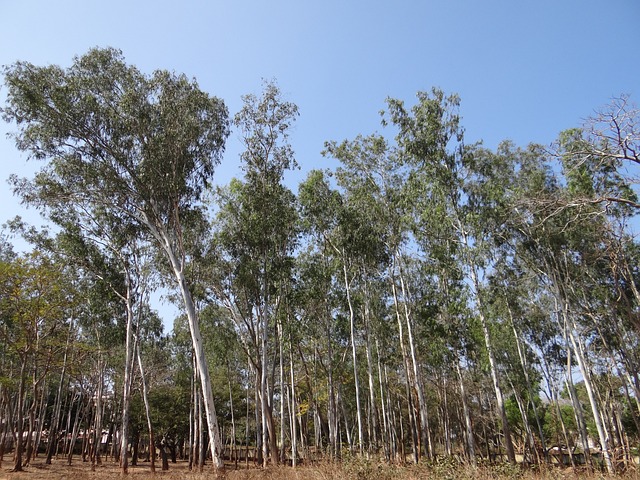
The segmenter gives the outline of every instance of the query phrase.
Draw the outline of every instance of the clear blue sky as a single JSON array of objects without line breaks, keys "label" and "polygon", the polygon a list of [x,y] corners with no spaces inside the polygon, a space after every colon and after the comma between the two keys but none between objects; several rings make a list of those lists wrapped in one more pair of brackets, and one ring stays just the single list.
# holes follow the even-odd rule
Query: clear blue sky
[{"label": "clear blue sky", "polygon": [[[575,126],[615,96],[625,93],[640,104],[640,0],[394,0],[326,0],[320,1],[298,0],[175,1],[161,0],[0,0],[0,66],[23,60],[40,65],[55,63],[67,67],[73,58],[96,46],[121,48],[127,61],[148,73],[161,67],[196,78],[202,89],[224,99],[233,114],[239,109],[242,94],[259,93],[262,79],[276,79],[287,99],[298,104],[301,115],[291,140],[302,170],[291,179],[293,186],[310,169],[330,165],[319,155],[325,140],[340,140],[381,130],[378,113],[388,95],[412,103],[416,92],[436,86],[462,97],[461,112],[468,142],[480,140],[493,149],[504,138],[523,146],[531,142],[550,144],[561,130]],[[38,165],[27,163],[5,134],[11,128],[0,121],[0,224],[18,214],[35,223],[38,217],[21,209],[5,180],[10,174],[29,175]],[[232,134],[218,177],[223,184],[238,173],[239,140]],[[0,100],[4,103],[5,89],[1,89]]]}]

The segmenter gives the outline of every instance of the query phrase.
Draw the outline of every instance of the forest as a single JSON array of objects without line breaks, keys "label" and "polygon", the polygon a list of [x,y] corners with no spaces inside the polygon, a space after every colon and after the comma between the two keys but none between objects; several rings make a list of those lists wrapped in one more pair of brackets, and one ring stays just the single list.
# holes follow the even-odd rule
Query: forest
[{"label": "forest", "polygon": [[[3,70],[7,100],[0,113],[13,128],[16,147],[42,166],[32,178],[10,178],[17,199],[41,213],[49,227],[37,228],[16,217],[4,225],[0,242],[0,459],[11,462],[12,471],[23,471],[37,458],[50,462],[116,463],[123,474],[142,462],[154,471],[182,459],[193,470],[238,465],[294,467],[320,461],[341,463],[360,457],[391,465],[449,462],[473,467],[490,464],[559,465],[614,474],[638,467],[640,435],[640,245],[637,241],[640,167],[640,111],[627,96],[616,97],[582,124],[559,133],[554,144],[518,146],[507,140],[493,150],[465,139],[459,97],[436,88],[418,93],[413,104],[389,97],[381,106],[381,133],[364,133],[352,139],[327,140],[321,156],[339,167],[310,170],[297,186],[284,179],[299,166],[290,138],[299,114],[297,106],[283,96],[275,82],[265,82],[261,93],[245,95],[240,111],[230,114],[223,100],[201,90],[194,79],[161,69],[147,75],[126,62],[120,50],[97,48],[75,58],[69,68],[17,62]],[[242,138],[241,177],[221,186],[214,181],[230,132]],[[182,312],[168,333],[152,300],[162,290]],[[32,249],[19,253],[11,242],[19,237]]]}]

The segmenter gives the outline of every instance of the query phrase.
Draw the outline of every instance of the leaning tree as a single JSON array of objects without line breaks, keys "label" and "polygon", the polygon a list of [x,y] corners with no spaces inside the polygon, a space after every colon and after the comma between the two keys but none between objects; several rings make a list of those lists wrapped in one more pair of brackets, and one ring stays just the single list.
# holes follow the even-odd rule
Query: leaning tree
[{"label": "leaning tree", "polygon": [[30,153],[31,158],[48,161],[32,180],[13,179],[16,191],[25,202],[41,208],[54,222],[60,207],[97,213],[109,212],[109,217],[131,225],[132,241],[142,237],[150,241],[169,268],[184,302],[201,381],[214,463],[221,467],[223,446],[220,440],[208,368],[206,364],[197,314],[186,274],[188,255],[184,239],[189,225],[202,214],[200,198],[220,160],[229,131],[228,111],[223,101],[202,91],[194,80],[162,70],[146,75],[126,63],[120,50],[94,49],[79,57],[66,69],[54,65],[42,67],[19,61],[4,70],[8,101],[2,111],[5,120],[17,124],[16,143],[19,149]]}]

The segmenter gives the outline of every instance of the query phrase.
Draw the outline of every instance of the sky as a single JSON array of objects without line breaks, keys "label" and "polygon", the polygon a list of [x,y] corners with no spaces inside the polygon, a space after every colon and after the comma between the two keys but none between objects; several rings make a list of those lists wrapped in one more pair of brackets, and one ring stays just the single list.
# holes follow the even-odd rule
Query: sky
[{"label": "sky", "polygon": [[[640,2],[636,0],[393,0],[270,0],[183,0],[179,2],[164,0],[0,0],[0,66],[9,66],[17,61],[65,66],[94,46],[120,48],[127,62],[147,73],[163,68],[196,79],[201,89],[224,100],[232,115],[241,108],[243,94],[260,93],[263,80],[276,80],[286,99],[297,104],[301,113],[290,139],[301,169],[288,178],[293,191],[310,169],[336,166],[320,154],[325,141],[350,139],[359,134],[384,133],[379,114],[389,96],[413,105],[416,92],[436,88],[461,95],[461,114],[467,143],[481,141],[490,149],[507,139],[522,147],[532,142],[549,145],[563,129],[576,127],[613,98],[627,93],[636,104],[640,103]],[[30,177],[40,165],[18,152],[7,133],[16,129],[0,120],[0,225],[18,214],[31,224],[41,224],[37,213],[23,209],[6,180],[10,174]],[[241,174],[239,167],[240,141],[233,132],[217,176],[220,185]],[[6,89],[0,86],[0,104],[4,104]]]}]

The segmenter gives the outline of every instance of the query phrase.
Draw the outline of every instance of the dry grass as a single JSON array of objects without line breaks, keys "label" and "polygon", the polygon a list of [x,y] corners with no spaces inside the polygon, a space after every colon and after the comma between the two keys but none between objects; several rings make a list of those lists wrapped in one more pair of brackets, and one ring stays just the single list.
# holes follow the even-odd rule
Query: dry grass
[{"label": "dry grass", "polygon": [[[208,465],[203,472],[190,472],[186,462],[171,463],[169,471],[157,471],[155,475],[150,472],[149,463],[144,463],[135,467],[130,467],[128,478],[132,480],[200,480],[216,478],[228,480],[386,480],[459,479],[463,480],[516,479],[528,480],[539,479],[600,479],[611,478],[604,474],[553,467],[545,468],[541,470],[527,469],[506,464],[480,467],[476,469],[447,462],[431,464],[411,465],[402,467],[369,461],[362,459],[349,459],[340,464],[327,462],[295,468],[280,466],[264,469],[252,468],[235,470],[232,466],[228,466],[225,471],[217,473]],[[118,465],[107,461],[91,472],[91,466],[79,460],[69,467],[64,460],[58,460],[49,465],[44,465],[44,458],[38,458],[23,472],[10,472],[12,465],[10,456],[5,456],[0,473],[0,480],[69,480],[86,479],[105,480],[124,477],[120,474]],[[614,477],[621,479],[640,479],[640,474],[636,470]]]}]

